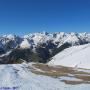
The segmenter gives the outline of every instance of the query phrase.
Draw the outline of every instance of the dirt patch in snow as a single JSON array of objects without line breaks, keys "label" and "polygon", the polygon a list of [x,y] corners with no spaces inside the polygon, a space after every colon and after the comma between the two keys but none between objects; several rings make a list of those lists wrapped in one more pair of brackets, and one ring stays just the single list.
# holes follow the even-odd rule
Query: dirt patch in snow
[{"label": "dirt patch in snow", "polygon": [[63,77],[61,81],[66,83],[67,84],[72,84],[73,85],[86,83],[86,84],[90,83],[90,73],[89,72],[85,72],[82,70],[75,69],[70,67],[56,66],[50,66],[46,64],[42,64],[38,63],[36,64],[32,64],[32,66],[29,66],[28,69],[29,69],[34,73],[40,75],[50,76],[56,78],[64,76],[64,77],[68,76],[66,77],[73,77],[77,79],[80,79],[78,80],[70,80],[64,79],[63,81]]}]

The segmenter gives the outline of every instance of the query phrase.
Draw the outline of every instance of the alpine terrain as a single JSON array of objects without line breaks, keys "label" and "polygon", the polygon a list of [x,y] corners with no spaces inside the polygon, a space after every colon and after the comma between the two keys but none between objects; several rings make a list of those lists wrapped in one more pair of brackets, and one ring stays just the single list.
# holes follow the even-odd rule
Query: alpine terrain
[{"label": "alpine terrain", "polygon": [[73,33],[75,32],[67,33],[62,32],[52,33],[45,32],[39,33],[41,32],[37,33],[31,33],[27,35],[21,36],[14,35],[10,34],[8,35],[4,35],[0,36],[0,90],[89,90],[90,88],[90,55],[89,57],[90,49],[90,33]]}]

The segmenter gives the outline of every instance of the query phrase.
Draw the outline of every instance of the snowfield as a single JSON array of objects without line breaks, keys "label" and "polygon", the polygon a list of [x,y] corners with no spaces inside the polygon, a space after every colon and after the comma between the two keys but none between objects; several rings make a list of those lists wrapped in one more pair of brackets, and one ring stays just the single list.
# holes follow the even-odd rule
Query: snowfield
[{"label": "snowfield", "polygon": [[90,84],[84,84],[72,85],[68,85],[60,81],[59,78],[53,78],[46,76],[41,75],[37,75],[33,73],[29,70],[27,68],[28,65],[26,64],[17,64],[11,65],[7,64],[9,65],[0,65],[0,90],[89,90],[90,88]]},{"label": "snowfield", "polygon": [[71,67],[79,68],[83,68],[90,69],[90,44],[86,44],[84,45],[74,46],[66,49],[54,56],[50,62],[47,64],[52,65],[59,65]]}]

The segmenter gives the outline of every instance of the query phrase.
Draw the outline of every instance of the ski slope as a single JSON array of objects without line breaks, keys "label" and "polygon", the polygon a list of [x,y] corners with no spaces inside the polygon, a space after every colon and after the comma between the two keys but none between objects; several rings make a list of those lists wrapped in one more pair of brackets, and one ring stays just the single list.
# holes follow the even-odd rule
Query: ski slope
[{"label": "ski slope", "polygon": [[90,69],[90,44],[85,44],[87,45],[74,46],[70,48],[68,48],[54,56],[50,62],[47,64],[52,65],[59,65],[71,67],[82,68]]},{"label": "ski slope", "polygon": [[52,78],[47,76],[37,75],[30,72],[30,69],[28,72],[27,65],[25,64],[15,64],[13,65],[0,65],[0,90],[89,90],[90,88],[90,84],[86,84],[72,85],[68,85],[62,82],[57,78]]}]

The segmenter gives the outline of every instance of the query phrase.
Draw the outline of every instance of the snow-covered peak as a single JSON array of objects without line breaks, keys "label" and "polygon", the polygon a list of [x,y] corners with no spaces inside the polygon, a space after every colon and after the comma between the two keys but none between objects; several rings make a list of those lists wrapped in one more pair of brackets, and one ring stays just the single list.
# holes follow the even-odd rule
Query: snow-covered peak
[{"label": "snow-covered peak", "polygon": [[14,40],[16,36],[17,35],[8,34],[10,35],[3,35],[3,38],[7,38],[11,40]]},{"label": "snow-covered peak", "polygon": [[30,48],[31,46],[31,45],[27,39],[24,39],[20,45],[20,48],[24,48],[22,49],[26,48]]},{"label": "snow-covered peak", "polygon": [[80,44],[80,40],[76,34],[75,33],[71,33],[71,34],[67,36],[66,41],[65,39],[64,43],[67,42],[72,44],[73,45],[79,45]]},{"label": "snow-covered peak", "polygon": [[51,33],[44,32],[42,33],[32,33],[24,36],[24,38],[31,40],[32,39],[33,40],[35,45],[37,45],[39,43],[45,43],[50,40],[51,40],[55,43],[56,42],[58,42],[59,46],[62,44],[67,42],[71,44],[72,45],[79,45],[83,43],[84,44],[89,43],[90,41],[90,34],[88,33],[73,33],[75,32],[67,33],[63,32]]},{"label": "snow-covered peak", "polygon": [[[30,47],[31,45],[37,46],[39,44],[48,43],[46,42],[51,41],[55,44],[58,43],[57,46],[60,47],[60,45],[61,45],[67,42],[74,46],[76,45],[87,44],[85,43],[90,43],[90,33],[73,33],[75,32],[67,33],[63,32],[51,33],[43,32],[41,33],[30,33],[27,35],[22,36],[24,37],[15,36],[17,35],[12,35],[12,34],[0,36],[0,41],[2,45],[6,47],[8,42],[9,43],[11,44],[9,45],[16,46],[25,46],[26,45],[27,48],[27,46]],[[13,41],[13,43],[10,42]],[[33,43],[33,45],[32,45],[32,41]],[[16,45],[11,45],[14,44]],[[25,44],[26,42],[27,44]]]}]

